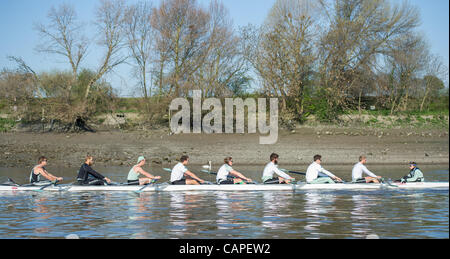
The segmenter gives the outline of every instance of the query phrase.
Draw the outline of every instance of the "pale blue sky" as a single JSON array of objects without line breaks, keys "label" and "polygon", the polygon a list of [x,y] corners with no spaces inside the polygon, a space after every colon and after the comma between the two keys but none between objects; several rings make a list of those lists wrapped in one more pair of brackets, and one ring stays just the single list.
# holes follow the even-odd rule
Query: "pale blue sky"
[{"label": "pale blue sky", "polygon": [[[39,41],[37,33],[33,29],[33,23],[46,21],[46,16],[50,8],[64,2],[61,0],[0,0],[0,50],[0,68],[7,67],[11,68],[14,64],[8,61],[6,56],[10,55],[22,57],[35,71],[42,71],[66,68],[55,57],[39,54],[34,49]],[[419,31],[425,34],[433,53],[440,55],[448,68],[449,66],[449,0],[409,0],[410,3],[419,7],[422,22]],[[236,27],[250,24],[262,24],[275,0],[222,0],[228,9]],[[110,75],[114,87],[120,89],[121,95],[129,95],[134,83],[130,83],[130,68],[126,66],[121,66],[114,75]],[[67,0],[76,7],[79,20],[92,22],[95,6],[99,3],[94,0]],[[87,66],[95,66],[96,62],[95,53],[91,50]],[[206,5],[211,0],[198,0]],[[402,0],[391,0],[399,3]],[[129,0],[130,3],[138,0]],[[157,4],[158,0],[152,0]]]}]

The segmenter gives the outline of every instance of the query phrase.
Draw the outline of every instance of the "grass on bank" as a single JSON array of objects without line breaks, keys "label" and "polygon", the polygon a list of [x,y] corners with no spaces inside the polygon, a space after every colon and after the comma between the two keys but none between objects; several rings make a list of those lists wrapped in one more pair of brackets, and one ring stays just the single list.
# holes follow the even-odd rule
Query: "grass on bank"
[{"label": "grass on bank", "polygon": [[[338,116],[339,120],[326,122],[321,119],[321,113],[328,113],[324,107],[317,105],[307,113],[308,115],[301,124],[289,119],[292,114],[288,113],[280,113],[279,124],[280,128],[295,128],[297,124],[311,127],[320,126],[351,127],[388,128],[413,128],[436,129],[448,129],[449,117],[448,105],[444,105],[441,101],[436,101],[425,110],[421,111],[414,109],[407,111],[397,111],[391,115],[391,110],[387,109],[371,110],[364,110],[360,111],[356,109],[341,112]],[[99,111],[90,119],[88,123],[94,124],[94,127],[103,125],[106,120],[106,115],[114,116],[125,115],[119,120],[121,125],[113,126],[121,129],[134,130],[139,130],[163,127],[167,127],[169,122],[168,114],[167,110],[170,103],[170,99],[160,99],[152,97],[147,100],[140,98],[118,98],[115,105],[108,111]],[[4,100],[0,99],[0,114],[4,116],[2,119],[0,115],[0,132],[7,132],[12,130],[16,126],[15,118],[11,113],[11,106]],[[287,127],[285,121],[292,121]],[[103,130],[107,130],[111,126],[106,126]],[[255,96],[246,96],[242,98],[250,97],[254,98]],[[204,111],[204,115],[210,111]],[[369,107],[367,104],[362,107]],[[111,125],[107,123],[104,125]]]},{"label": "grass on bank", "polygon": [[351,111],[342,116],[343,118],[348,117],[352,117],[351,121],[346,120],[348,124],[373,127],[374,128],[448,128],[449,126],[449,110],[431,111],[412,111],[396,112],[392,116],[390,110],[374,110],[376,111],[367,110],[363,111]]},{"label": "grass on bank", "polygon": [[5,118],[0,118],[0,132],[7,132],[11,131],[11,130],[16,124],[16,123],[13,119]]}]

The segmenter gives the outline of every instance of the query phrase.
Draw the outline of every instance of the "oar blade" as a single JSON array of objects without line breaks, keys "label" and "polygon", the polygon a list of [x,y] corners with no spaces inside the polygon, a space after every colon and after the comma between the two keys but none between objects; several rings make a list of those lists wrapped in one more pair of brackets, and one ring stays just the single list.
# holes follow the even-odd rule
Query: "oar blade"
[{"label": "oar blade", "polygon": [[49,184],[43,186],[39,189],[38,190],[34,190],[32,191],[39,192],[43,192],[44,189],[48,187],[56,185],[56,183],[59,181],[55,180],[57,181],[52,182]]},{"label": "oar blade", "polygon": [[143,190],[149,186],[153,186],[158,180],[157,179],[153,179],[150,183],[144,185],[143,187],[136,191],[133,191],[138,194],[139,194],[143,192],[145,191]]}]

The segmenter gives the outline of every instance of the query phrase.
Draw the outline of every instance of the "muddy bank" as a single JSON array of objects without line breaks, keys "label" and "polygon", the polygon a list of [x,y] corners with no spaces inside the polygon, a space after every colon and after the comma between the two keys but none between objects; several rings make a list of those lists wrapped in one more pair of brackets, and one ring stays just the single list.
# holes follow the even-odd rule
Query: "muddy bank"
[{"label": "muddy bank", "polygon": [[259,134],[197,134],[169,135],[167,130],[158,130],[142,132],[105,132],[74,134],[48,133],[0,133],[0,167],[32,166],[40,155],[46,155],[53,166],[79,166],[87,154],[93,155],[96,159],[96,164],[103,166],[129,166],[133,164],[139,155],[143,155],[156,164],[167,164],[174,163],[183,154],[189,154],[192,164],[204,164],[210,160],[215,164],[222,163],[224,156],[233,156],[235,163],[250,165],[257,165],[266,163],[271,152],[279,153],[282,164],[293,164],[306,165],[310,163],[314,154],[321,154],[325,164],[352,164],[356,162],[360,154],[367,154],[370,164],[403,164],[413,160],[421,164],[449,164],[449,139],[448,130],[388,129],[354,129],[318,127],[314,128],[299,128],[294,131],[283,131],[279,133],[278,143],[271,145],[259,145]]}]

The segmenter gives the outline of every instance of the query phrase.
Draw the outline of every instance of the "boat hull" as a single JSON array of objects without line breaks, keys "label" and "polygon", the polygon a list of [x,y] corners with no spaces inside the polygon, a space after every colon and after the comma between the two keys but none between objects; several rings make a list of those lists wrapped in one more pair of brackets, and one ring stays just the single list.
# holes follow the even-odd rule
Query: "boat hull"
[{"label": "boat hull", "polygon": [[[155,192],[210,191],[291,191],[314,190],[371,190],[384,188],[393,189],[449,189],[449,182],[426,182],[424,183],[414,183],[400,184],[394,183],[390,185],[386,184],[354,184],[350,183],[344,184],[307,184],[303,183],[294,185],[258,185],[254,184],[242,185],[199,185],[195,186],[189,185],[173,185],[163,184],[146,187],[142,192]],[[78,192],[101,191],[130,192],[140,190],[143,186],[112,186],[69,186],[59,185],[45,188],[43,191],[51,191],[56,192],[63,191]],[[0,192],[11,191],[36,191],[40,189],[40,186],[32,187],[8,186],[0,186]]]}]

